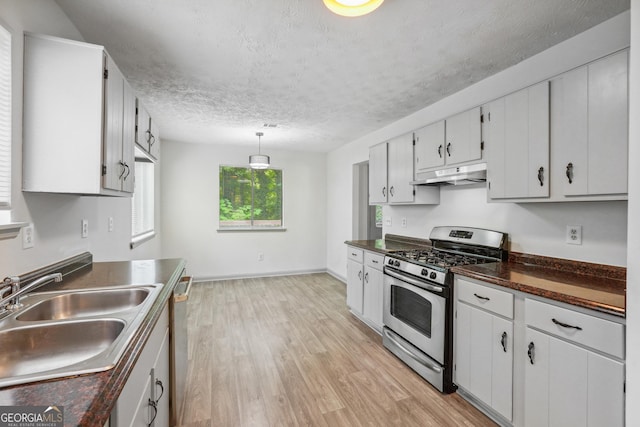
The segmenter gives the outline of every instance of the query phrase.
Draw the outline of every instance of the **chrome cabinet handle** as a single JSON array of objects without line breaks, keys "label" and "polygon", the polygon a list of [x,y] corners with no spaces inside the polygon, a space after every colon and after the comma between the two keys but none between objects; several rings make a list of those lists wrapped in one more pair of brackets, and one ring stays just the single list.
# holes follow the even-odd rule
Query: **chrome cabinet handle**
[{"label": "chrome cabinet handle", "polygon": [[533,342],[530,342],[528,346],[528,352],[527,352],[530,362],[533,366],[534,363],[535,353],[535,346]]},{"label": "chrome cabinet handle", "polygon": [[438,148],[438,154],[441,159],[442,157],[442,150],[443,146],[441,143]]},{"label": "chrome cabinet handle", "polygon": [[566,175],[568,179],[569,184],[572,184],[573,178],[573,165],[572,163],[568,163],[566,167]]},{"label": "chrome cabinet handle", "polygon": [[538,171],[538,179],[540,183],[540,186],[543,186],[543,182],[544,174],[543,176],[544,168],[542,167],[540,167]]},{"label": "chrome cabinet handle", "polygon": [[562,327],[571,329],[582,330],[582,328],[578,326],[575,326],[564,323],[559,321],[554,318],[551,318],[552,322],[557,325]]},{"label": "chrome cabinet handle", "polygon": [[491,300],[490,299],[489,297],[485,297],[477,294],[475,292],[474,295],[475,296],[479,299],[487,301]]},{"label": "chrome cabinet handle", "polygon": [[450,143],[448,143],[446,147],[446,150],[449,157],[451,156],[450,149],[452,144]]},{"label": "chrome cabinet handle", "polygon": [[507,337],[507,333],[506,331],[502,333],[501,338],[501,344],[505,353],[507,352],[506,343]]}]

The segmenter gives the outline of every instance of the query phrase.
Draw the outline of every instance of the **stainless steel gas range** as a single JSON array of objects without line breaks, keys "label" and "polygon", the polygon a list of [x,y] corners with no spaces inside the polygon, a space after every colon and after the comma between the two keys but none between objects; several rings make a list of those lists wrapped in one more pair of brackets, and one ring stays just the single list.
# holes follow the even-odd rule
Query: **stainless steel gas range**
[{"label": "stainless steel gas range", "polygon": [[395,252],[385,257],[383,295],[384,301],[383,324],[383,345],[439,390],[447,394],[455,390],[452,380],[453,356],[453,275],[449,268],[456,266],[501,261],[506,259],[507,234],[489,230],[465,227],[434,227],[429,237],[433,248]]}]

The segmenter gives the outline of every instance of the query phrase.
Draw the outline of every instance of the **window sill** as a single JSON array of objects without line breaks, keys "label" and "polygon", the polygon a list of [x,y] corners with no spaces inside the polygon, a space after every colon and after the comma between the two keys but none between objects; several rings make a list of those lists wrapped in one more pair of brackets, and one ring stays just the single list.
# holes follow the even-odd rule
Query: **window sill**
[{"label": "window sill", "polygon": [[154,238],[155,236],[155,231],[150,231],[136,236],[131,239],[130,245],[130,249],[133,249],[145,242]]},{"label": "window sill", "polygon": [[235,228],[221,228],[217,229],[217,232],[225,233],[229,232],[233,233],[234,232],[283,232],[288,230],[284,227],[262,228],[239,227]]},{"label": "window sill", "polygon": [[30,223],[24,222],[19,222],[15,223],[0,224],[0,240],[5,239],[9,239],[17,237],[22,227],[26,226]]}]

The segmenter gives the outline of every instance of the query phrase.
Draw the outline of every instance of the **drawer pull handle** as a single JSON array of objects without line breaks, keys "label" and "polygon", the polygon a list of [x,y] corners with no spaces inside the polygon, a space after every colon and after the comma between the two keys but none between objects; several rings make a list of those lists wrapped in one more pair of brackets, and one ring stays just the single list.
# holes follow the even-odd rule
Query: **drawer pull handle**
[{"label": "drawer pull handle", "polygon": [[491,300],[490,299],[489,297],[485,297],[477,294],[478,293],[474,293],[474,297],[475,296],[479,299],[487,301]]},{"label": "drawer pull handle", "polygon": [[575,326],[564,323],[559,321],[554,318],[552,318],[552,322],[557,325],[562,327],[567,328],[579,330],[582,330],[582,328],[578,326]]},{"label": "drawer pull handle", "polygon": [[501,338],[501,344],[503,349],[505,353],[507,352],[506,343],[507,337],[507,333],[506,331],[502,333]]},{"label": "drawer pull handle", "polygon": [[535,353],[535,346],[533,342],[530,342],[528,346],[528,352],[527,352],[530,362],[533,366],[534,363]]},{"label": "drawer pull handle", "polygon": [[357,253],[351,253],[352,256],[357,256]]},{"label": "drawer pull handle", "polygon": [[380,262],[377,260],[372,260],[372,263],[377,264]]}]

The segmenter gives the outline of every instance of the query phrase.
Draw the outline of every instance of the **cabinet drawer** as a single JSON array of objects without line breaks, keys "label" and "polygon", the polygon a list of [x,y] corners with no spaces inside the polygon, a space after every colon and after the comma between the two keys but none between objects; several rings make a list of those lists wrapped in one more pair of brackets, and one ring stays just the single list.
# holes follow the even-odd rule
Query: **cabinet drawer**
[{"label": "cabinet drawer", "polygon": [[383,266],[384,258],[384,256],[380,254],[369,252],[364,252],[364,262],[366,266],[379,270],[382,270]]},{"label": "cabinet drawer", "polygon": [[348,246],[348,259],[350,259],[360,263],[363,263],[363,250],[354,247]]},{"label": "cabinet drawer", "polygon": [[527,325],[573,342],[604,352],[620,359],[624,359],[624,325],[550,304],[526,298],[525,303],[525,321]]},{"label": "cabinet drawer", "polygon": [[456,280],[458,299],[474,306],[481,308],[509,319],[513,319],[513,295],[509,292],[503,291],[474,283],[461,279]]}]

